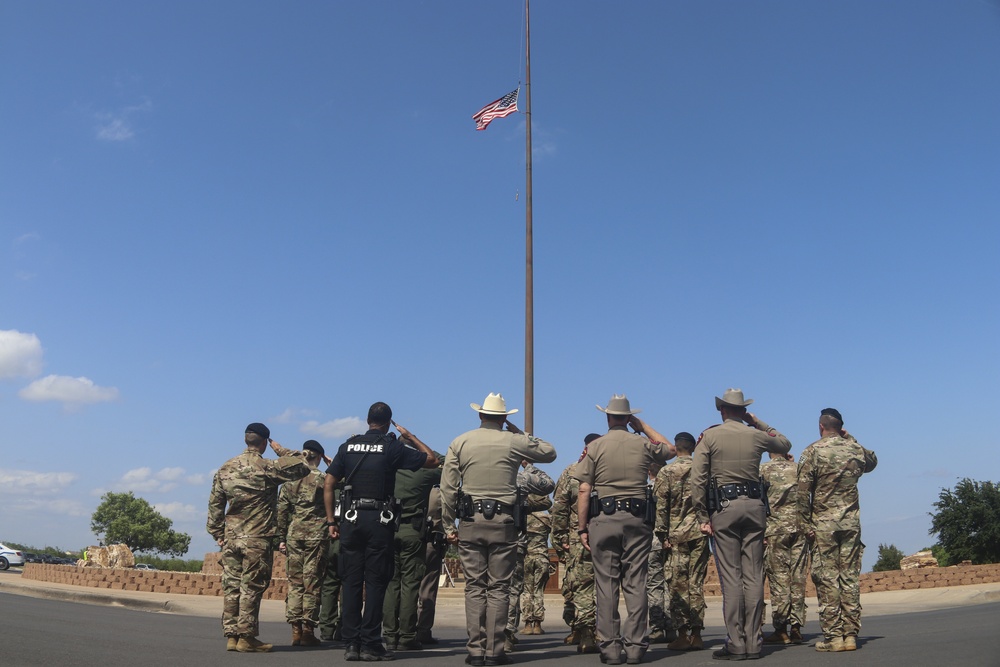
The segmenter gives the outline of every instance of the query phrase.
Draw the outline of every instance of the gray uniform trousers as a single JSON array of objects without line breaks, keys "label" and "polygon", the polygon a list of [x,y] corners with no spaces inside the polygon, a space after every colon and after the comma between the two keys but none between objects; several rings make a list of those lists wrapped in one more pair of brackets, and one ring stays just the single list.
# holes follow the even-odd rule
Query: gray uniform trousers
[{"label": "gray uniform trousers", "polygon": [[714,533],[713,548],[723,595],[723,614],[727,629],[729,652],[735,654],[760,654],[762,642],[761,631],[764,607],[764,589],[763,544],[766,521],[763,500],[741,496],[730,501],[728,506],[712,515],[711,522]]},{"label": "gray uniform trousers", "polygon": [[518,533],[511,516],[497,512],[491,520],[477,513],[472,521],[461,519],[458,532],[459,540],[459,553],[466,580],[465,592],[466,620],[468,639],[467,646],[470,657],[498,657],[504,655],[504,629],[508,620],[510,597],[510,583],[516,562]]},{"label": "gray uniform trousers", "polygon": [[[648,557],[651,549],[652,527],[645,524],[642,518],[620,510],[611,515],[599,514],[589,521],[589,540],[594,572],[596,599],[596,631],[602,655],[607,659],[619,659],[623,646],[628,659],[641,659],[648,647],[648,604],[647,593]],[[619,617],[618,608],[620,592],[624,595],[627,613],[624,625]]]}]

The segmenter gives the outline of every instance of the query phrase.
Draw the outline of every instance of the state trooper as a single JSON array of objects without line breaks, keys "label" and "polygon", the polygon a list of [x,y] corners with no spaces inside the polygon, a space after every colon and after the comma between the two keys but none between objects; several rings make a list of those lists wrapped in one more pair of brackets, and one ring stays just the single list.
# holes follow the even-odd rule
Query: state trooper
[{"label": "state trooper", "polygon": [[[346,644],[345,661],[377,661],[394,659],[382,643],[381,625],[385,592],[393,571],[393,541],[399,510],[393,498],[396,473],[399,469],[413,470],[437,466],[437,458],[429,448],[418,440],[410,439],[420,450],[409,448],[388,431],[393,419],[391,409],[385,402],[376,402],[369,409],[367,420],[369,428],[366,434],[354,436],[341,445],[327,470],[324,498],[330,537],[341,541],[339,566],[342,582],[342,637]],[[342,481],[340,508],[335,507],[335,487]]]},{"label": "state trooper", "polygon": [[[763,608],[763,547],[766,519],[765,496],[759,477],[760,460],[764,452],[787,453],[791,447],[789,440],[746,409],[753,401],[745,400],[742,390],[730,388],[721,397],[714,398],[724,423],[707,428],[701,435],[693,456],[691,475],[692,499],[702,533],[710,535],[723,593],[723,612],[728,634],[725,646],[713,652],[713,659],[728,660],[756,659],[760,657]],[[708,504],[710,499],[713,504],[711,511]]]},{"label": "state trooper", "polygon": [[[608,433],[589,444],[585,457],[577,464],[574,475],[580,482],[578,501],[578,530],[585,548],[592,552],[597,607],[596,628],[602,663],[613,665],[621,664],[621,653],[624,648],[627,664],[639,664],[648,647],[648,602],[646,588],[655,506],[647,490],[648,471],[653,463],[663,464],[675,455],[675,449],[663,436],[637,417],[626,396],[613,395],[606,408],[595,406],[607,415]],[[619,593],[624,595],[628,615],[622,623],[618,617]],[[591,491],[596,491],[595,506],[591,507]],[[628,432],[627,426],[632,426],[635,433]]]},{"label": "state trooper", "polygon": [[[441,488],[444,525],[448,542],[457,544],[465,575],[466,628],[468,635],[466,663],[475,667],[502,665],[511,662],[504,649],[504,631],[508,616],[510,600],[510,581],[514,570],[519,530],[514,517],[517,495],[516,480],[521,461],[548,463],[555,459],[556,451],[551,444],[523,432],[507,419],[518,410],[507,410],[503,395],[490,393],[482,404],[469,404],[480,416],[481,426],[457,437],[449,446],[443,469]],[[527,493],[548,493],[527,487]],[[455,520],[460,520],[459,528],[455,528]]]}]

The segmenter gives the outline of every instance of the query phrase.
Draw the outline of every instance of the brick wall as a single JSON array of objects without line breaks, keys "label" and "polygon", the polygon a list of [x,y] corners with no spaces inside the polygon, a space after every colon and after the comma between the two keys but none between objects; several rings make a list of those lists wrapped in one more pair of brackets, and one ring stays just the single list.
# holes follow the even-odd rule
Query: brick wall
[{"label": "brick wall", "polygon": [[[206,555],[203,573],[189,573],[124,569],[108,569],[29,563],[24,566],[22,577],[26,579],[104,589],[179,594],[221,596],[221,567],[216,553]],[[967,565],[944,568],[929,568],[861,574],[861,593],[893,590],[903,590],[980,584],[1000,582],[1000,564],[985,565]],[[264,599],[284,600],[287,590],[287,581],[284,577],[284,556],[276,553],[274,575]],[[705,588],[705,596],[720,596],[721,592],[714,565],[710,563]],[[810,580],[806,588],[808,597],[816,594]],[[550,584],[560,578],[550,576]],[[550,587],[546,592],[558,592]]]}]

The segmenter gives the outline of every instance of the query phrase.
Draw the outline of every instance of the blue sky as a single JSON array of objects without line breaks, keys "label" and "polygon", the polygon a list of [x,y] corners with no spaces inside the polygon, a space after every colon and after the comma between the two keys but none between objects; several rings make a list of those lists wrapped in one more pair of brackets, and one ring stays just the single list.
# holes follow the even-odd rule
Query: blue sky
[{"label": "blue sky", "polygon": [[[439,450],[478,421],[468,406],[495,390],[523,409],[524,116],[517,113],[477,133],[470,115],[523,79],[520,2],[73,3],[5,2],[0,18],[0,415],[5,437],[0,464],[1,540],[75,548],[94,542],[88,520],[104,490],[131,490],[151,501],[193,538],[190,558],[213,549],[203,523],[212,471],[241,450],[244,425],[263,420],[288,447],[315,437],[330,449],[359,428],[371,401],[389,401],[399,422]],[[1000,5],[989,1],[537,2],[532,7],[536,358],[535,431],[559,450],[554,475],[578,456],[583,436],[605,426],[594,405],[624,391],[653,426],[666,433],[699,432],[717,421],[713,398],[730,386],[743,387],[759,415],[791,438],[795,454],[815,439],[819,409],[839,407],[849,430],[880,456],[879,468],[861,481],[866,570],[883,542],[910,552],[931,544],[928,513],[939,492],[962,478],[1000,480],[992,422],[997,417],[1000,160]]]}]

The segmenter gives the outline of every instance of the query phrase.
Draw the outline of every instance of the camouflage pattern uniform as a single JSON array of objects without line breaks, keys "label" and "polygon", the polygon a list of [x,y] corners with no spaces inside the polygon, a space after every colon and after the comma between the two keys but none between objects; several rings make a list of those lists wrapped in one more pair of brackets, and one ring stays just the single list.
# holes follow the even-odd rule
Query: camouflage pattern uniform
[{"label": "camouflage pattern uniform", "polygon": [[[341,639],[341,609],[340,600],[342,584],[339,571],[340,540],[327,540],[327,548],[326,559],[327,565],[321,587],[321,605],[319,621],[319,626],[321,639],[331,641]],[[335,489],[334,505],[339,507],[341,482]]]},{"label": "camouflage pattern uniform", "polygon": [[255,638],[258,634],[258,620],[260,601],[270,582],[274,541],[277,535],[276,510],[279,484],[303,478],[311,471],[303,453],[277,446],[276,451],[281,457],[275,460],[264,459],[256,448],[248,447],[242,454],[227,461],[215,474],[209,500],[207,530],[216,541],[222,540],[223,590],[224,596],[222,623],[225,636]]},{"label": "camouflage pattern uniform", "polygon": [[692,456],[680,450],[675,461],[664,466],[657,475],[654,491],[657,501],[657,511],[654,532],[661,540],[670,545],[670,558],[668,566],[672,574],[669,584],[670,614],[673,625],[676,629],[699,630],[704,627],[704,614],[705,608],[704,585],[709,559],[708,539],[701,532],[691,497],[690,479]]},{"label": "camouflage pattern uniform", "polygon": [[[519,536],[517,547],[517,558],[513,575],[510,583],[508,621],[505,630],[507,651],[512,650],[512,644],[516,643],[514,636],[518,631],[521,609],[520,600],[524,590],[525,560],[527,552],[527,533],[523,530]],[[533,464],[529,464],[518,471],[516,483],[518,487],[528,491],[528,512],[545,511],[553,505],[547,494],[553,492],[555,484],[551,477]]]},{"label": "camouflage pattern uniform", "polygon": [[817,591],[822,630],[827,640],[839,637],[856,637],[860,629],[861,612],[859,582],[863,549],[857,483],[862,474],[872,471],[878,465],[875,453],[862,447],[852,436],[829,435],[806,447],[800,458],[797,482],[797,500],[800,524],[805,532],[815,532],[812,548],[812,575]]},{"label": "camouflage pattern uniform", "polygon": [[768,579],[772,609],[772,624],[776,631],[784,630],[787,625],[804,626],[806,616],[805,591],[809,557],[806,535],[799,530],[796,497],[798,466],[795,462],[784,459],[774,459],[760,466],[761,477],[769,485],[768,496],[771,514],[767,519],[765,535],[765,571]]},{"label": "camouflage pattern uniform", "polygon": [[282,485],[278,498],[278,533],[285,545],[288,588],[286,599],[286,622],[291,623],[301,622],[313,627],[317,625],[320,611],[322,583],[327,565],[326,558],[328,535],[323,494],[326,474],[319,470],[312,470],[309,475],[299,480]]},{"label": "camouflage pattern uniform", "polygon": [[[565,469],[557,482],[553,498],[552,521],[553,544],[565,564],[562,589],[564,598],[570,602],[573,608],[573,615],[567,622],[575,632],[584,628],[594,630],[596,623],[596,603],[593,567],[590,552],[584,548],[577,532],[578,520],[577,502],[580,482],[573,477],[576,464],[572,464]],[[568,544],[568,550],[562,546]]]},{"label": "camouflage pattern uniform", "polygon": [[[649,613],[650,641],[670,641],[676,636],[669,610],[669,597],[668,593],[671,576],[671,571],[669,567],[669,546],[665,551],[662,540],[654,533],[648,560],[647,595]],[[657,480],[654,484],[654,497],[659,483]]]},{"label": "camouflage pattern uniform", "polygon": [[[551,528],[551,517],[547,511],[530,513],[527,520],[527,540],[524,564],[524,588],[520,601],[523,619],[526,624],[544,621],[544,592],[549,576],[549,535]],[[552,503],[546,495],[545,500],[550,507]]]}]

